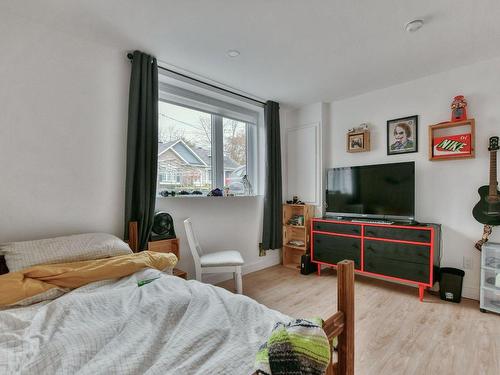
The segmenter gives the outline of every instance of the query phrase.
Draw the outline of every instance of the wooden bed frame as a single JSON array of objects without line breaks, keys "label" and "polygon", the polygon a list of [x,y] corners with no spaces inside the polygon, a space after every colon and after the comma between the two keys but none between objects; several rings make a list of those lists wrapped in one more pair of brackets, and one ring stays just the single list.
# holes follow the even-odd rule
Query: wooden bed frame
[{"label": "wooden bed frame", "polygon": [[338,344],[337,348],[338,358],[336,363],[331,362],[326,373],[328,375],[354,375],[354,270],[354,262],[351,260],[345,260],[337,263],[337,299],[338,311],[325,321],[323,328],[330,342],[336,337],[338,337]]},{"label": "wooden bed frame", "polygon": [[139,251],[138,236],[138,223],[135,221],[131,222],[130,221],[128,227],[129,231],[129,236],[128,241],[127,241],[131,249],[134,253]]},{"label": "wooden bed frame", "polygon": [[[326,371],[326,375],[354,375],[354,262],[351,260],[345,260],[337,263],[337,312],[327,319],[324,323],[323,328],[330,342],[336,337],[338,337],[337,351],[338,355],[337,362],[331,361]],[[129,223],[129,245],[134,252],[138,251],[137,221]]]}]

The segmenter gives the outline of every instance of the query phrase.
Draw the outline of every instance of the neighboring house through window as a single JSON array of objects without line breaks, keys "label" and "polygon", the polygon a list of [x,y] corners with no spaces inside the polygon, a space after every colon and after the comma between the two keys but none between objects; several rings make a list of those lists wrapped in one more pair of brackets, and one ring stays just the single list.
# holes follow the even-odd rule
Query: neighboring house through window
[{"label": "neighboring house through window", "polygon": [[214,188],[229,188],[231,194],[242,195],[249,193],[245,189],[243,176],[247,175],[250,182],[256,184],[257,177],[256,168],[257,124],[259,117],[259,112],[214,99],[164,83],[160,83],[158,165],[158,180],[157,189],[158,193],[165,190],[178,192],[185,191],[191,193],[198,191],[205,195]]}]

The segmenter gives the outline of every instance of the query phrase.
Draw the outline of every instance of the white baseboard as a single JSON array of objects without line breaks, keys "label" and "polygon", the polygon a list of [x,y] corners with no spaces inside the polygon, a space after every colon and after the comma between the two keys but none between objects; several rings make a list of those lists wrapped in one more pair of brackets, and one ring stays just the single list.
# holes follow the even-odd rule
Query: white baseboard
[{"label": "white baseboard", "polygon": [[480,286],[474,287],[463,286],[462,291],[462,297],[470,299],[478,300],[479,302],[480,296]]},{"label": "white baseboard", "polygon": [[[265,257],[261,257],[256,261],[249,264],[243,265],[242,269],[242,273],[246,274],[267,268],[277,265],[281,263],[280,250],[268,250]],[[203,282],[212,284],[216,284],[233,278],[233,275],[229,273],[225,274],[207,274],[203,275]]]},{"label": "white baseboard", "polygon": [[[464,298],[471,299],[479,301],[480,297],[480,288],[479,286],[475,287],[469,287],[464,285],[462,288],[462,297]],[[437,283],[430,289],[435,292],[439,292],[439,283]]]}]

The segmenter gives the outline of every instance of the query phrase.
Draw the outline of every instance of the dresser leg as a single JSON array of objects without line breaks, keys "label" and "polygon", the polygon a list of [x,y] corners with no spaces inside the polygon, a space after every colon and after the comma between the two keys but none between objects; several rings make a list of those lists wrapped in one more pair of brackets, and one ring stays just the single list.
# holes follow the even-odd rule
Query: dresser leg
[{"label": "dresser leg", "polygon": [[419,298],[420,302],[423,302],[424,293],[425,287],[423,285],[419,285]]}]

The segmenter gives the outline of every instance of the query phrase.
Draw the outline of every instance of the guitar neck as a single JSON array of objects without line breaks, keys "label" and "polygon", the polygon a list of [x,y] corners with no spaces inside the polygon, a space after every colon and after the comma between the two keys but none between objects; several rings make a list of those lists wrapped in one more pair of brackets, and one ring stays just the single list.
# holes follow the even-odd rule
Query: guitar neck
[{"label": "guitar neck", "polygon": [[494,151],[490,151],[490,173],[489,192],[489,196],[496,196],[497,194],[497,152],[496,150]]}]

